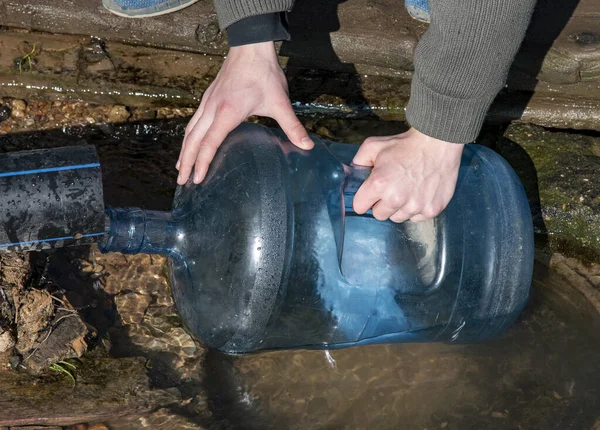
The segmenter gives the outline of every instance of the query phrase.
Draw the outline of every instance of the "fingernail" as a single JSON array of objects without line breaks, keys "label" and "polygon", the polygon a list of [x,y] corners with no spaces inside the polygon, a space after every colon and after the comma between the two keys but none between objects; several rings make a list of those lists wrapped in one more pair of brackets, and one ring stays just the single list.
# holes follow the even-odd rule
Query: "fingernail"
[{"label": "fingernail", "polygon": [[177,183],[181,185],[183,181],[183,177],[182,174],[179,174],[177,179]]},{"label": "fingernail", "polygon": [[176,164],[175,168],[177,169],[175,170],[179,170],[179,168],[181,163],[179,160]]},{"label": "fingernail", "polygon": [[310,149],[313,145],[313,143],[311,139],[307,137],[306,137],[301,140],[301,143],[304,149]]},{"label": "fingernail", "polygon": [[201,175],[198,173],[197,172],[194,176],[194,182],[195,184],[199,184],[201,181]]}]

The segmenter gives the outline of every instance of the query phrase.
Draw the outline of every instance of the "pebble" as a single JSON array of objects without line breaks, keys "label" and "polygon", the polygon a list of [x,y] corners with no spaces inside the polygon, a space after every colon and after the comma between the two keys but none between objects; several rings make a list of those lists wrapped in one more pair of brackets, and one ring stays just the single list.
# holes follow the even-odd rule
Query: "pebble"
[{"label": "pebble", "polygon": [[497,412],[495,411],[491,413],[491,416],[494,418],[498,418],[503,419],[507,418],[507,414],[503,412]]},{"label": "pebble", "polygon": [[17,99],[13,99],[15,100],[12,100],[12,108],[16,110],[18,110],[25,111],[25,110],[27,107],[27,105],[25,101]]},{"label": "pebble", "polygon": [[335,137],[331,131],[325,127],[319,127],[316,131],[316,133],[324,137],[331,139]]},{"label": "pebble", "polygon": [[13,108],[12,113],[12,117],[17,119],[24,118],[25,116],[25,111],[23,110]]},{"label": "pebble", "polygon": [[113,107],[109,110],[108,116],[108,120],[111,122],[121,122],[125,121],[129,118],[130,114],[130,113],[126,108],[125,106],[117,105]]},{"label": "pebble", "polygon": [[0,106],[0,122],[7,120],[9,118],[10,118],[12,111],[10,107],[6,106]]},{"label": "pebble", "polygon": [[8,331],[5,331],[0,333],[0,353],[2,353],[7,351],[12,348],[15,344],[12,334]]}]

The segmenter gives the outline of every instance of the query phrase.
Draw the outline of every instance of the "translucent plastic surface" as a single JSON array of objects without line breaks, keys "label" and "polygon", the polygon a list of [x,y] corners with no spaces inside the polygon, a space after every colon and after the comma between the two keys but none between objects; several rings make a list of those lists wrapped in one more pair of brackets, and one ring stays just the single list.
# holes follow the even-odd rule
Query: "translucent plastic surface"
[{"label": "translucent plastic surface", "polygon": [[533,267],[533,236],[531,215],[524,191],[515,173],[499,155],[484,147],[469,144],[464,151],[456,193],[446,210],[432,222],[399,224],[377,221],[369,214],[359,216],[352,211],[352,198],[369,171],[349,166],[357,146],[317,141],[312,151],[295,149],[280,132],[245,123],[233,132],[219,150],[206,179],[199,187],[191,184],[178,188],[172,213],[166,214],[130,209],[109,209],[110,226],[102,249],[106,251],[166,253],[171,256],[171,280],[174,297],[185,324],[196,337],[210,347],[233,353],[282,348],[340,348],[359,344],[397,342],[477,342],[500,334],[515,320],[527,301]]}]

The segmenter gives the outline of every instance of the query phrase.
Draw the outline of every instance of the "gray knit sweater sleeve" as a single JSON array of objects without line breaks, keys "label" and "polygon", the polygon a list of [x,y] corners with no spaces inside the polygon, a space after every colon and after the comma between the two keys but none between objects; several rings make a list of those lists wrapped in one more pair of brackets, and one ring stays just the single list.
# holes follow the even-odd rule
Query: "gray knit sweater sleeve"
[{"label": "gray knit sweater sleeve", "polygon": [[406,110],[407,120],[411,126],[425,134],[442,140],[457,143],[473,142],[479,133],[485,116],[493,100],[504,85],[509,68],[525,34],[536,0],[429,0],[431,19],[430,27],[418,43],[414,58],[415,71],[411,87],[411,96]]},{"label": "gray knit sweater sleeve", "polygon": [[291,10],[294,4],[294,0],[214,0],[214,4],[216,9],[220,28],[225,29],[232,24],[248,17],[276,12],[282,12]]},{"label": "gray knit sweater sleeve", "polygon": [[[536,0],[429,0],[432,21],[429,28],[419,42],[414,57],[415,71],[411,87],[411,96],[406,110],[407,120],[411,126],[425,134],[442,140],[457,143],[468,143],[474,141],[480,130],[485,116],[492,102],[505,83],[508,70],[525,34]],[[289,10],[293,7],[294,0],[214,0],[221,29],[246,17]]]}]

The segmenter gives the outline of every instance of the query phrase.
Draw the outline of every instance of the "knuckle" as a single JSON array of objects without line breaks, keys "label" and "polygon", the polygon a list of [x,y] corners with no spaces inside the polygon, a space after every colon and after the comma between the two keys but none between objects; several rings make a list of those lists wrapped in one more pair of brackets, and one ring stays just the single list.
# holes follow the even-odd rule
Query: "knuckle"
[{"label": "knuckle", "polygon": [[290,132],[295,133],[304,133],[305,131],[305,130],[302,124],[298,121],[294,121],[290,126],[289,128]]},{"label": "knuckle", "polygon": [[228,117],[226,116],[234,115],[236,111],[235,105],[228,101],[224,101],[219,104],[219,105],[216,112],[218,116],[223,116]]},{"label": "knuckle", "polygon": [[377,189],[381,189],[384,188],[387,183],[387,179],[385,175],[382,174],[375,170],[371,173],[370,177],[373,187]]},{"label": "knuckle", "polygon": [[404,213],[397,213],[390,217],[391,222],[400,223],[406,220],[407,218]]},{"label": "knuckle", "polygon": [[394,208],[398,208],[402,207],[405,201],[405,199],[403,195],[399,192],[398,191],[394,191],[389,197],[388,199],[390,206]]},{"label": "knuckle", "polygon": [[410,215],[414,215],[420,213],[422,208],[422,206],[417,202],[413,200],[412,200],[407,203],[406,204],[403,209],[406,213]]},{"label": "knuckle", "polygon": [[286,92],[281,92],[281,94],[278,94],[275,98],[274,96],[273,103],[280,109],[286,109],[292,106]]},{"label": "knuckle", "polygon": [[388,219],[388,215],[387,217],[381,210],[375,209],[373,211],[373,217],[378,220],[380,221],[384,221]]},{"label": "knuckle", "polygon": [[442,209],[438,207],[440,206],[429,206],[424,208],[421,212],[422,217],[426,219],[430,219],[434,218],[441,213]]},{"label": "knuckle", "polygon": [[375,137],[369,137],[365,139],[362,145],[369,147],[370,147],[376,144],[377,142],[377,138]]}]

